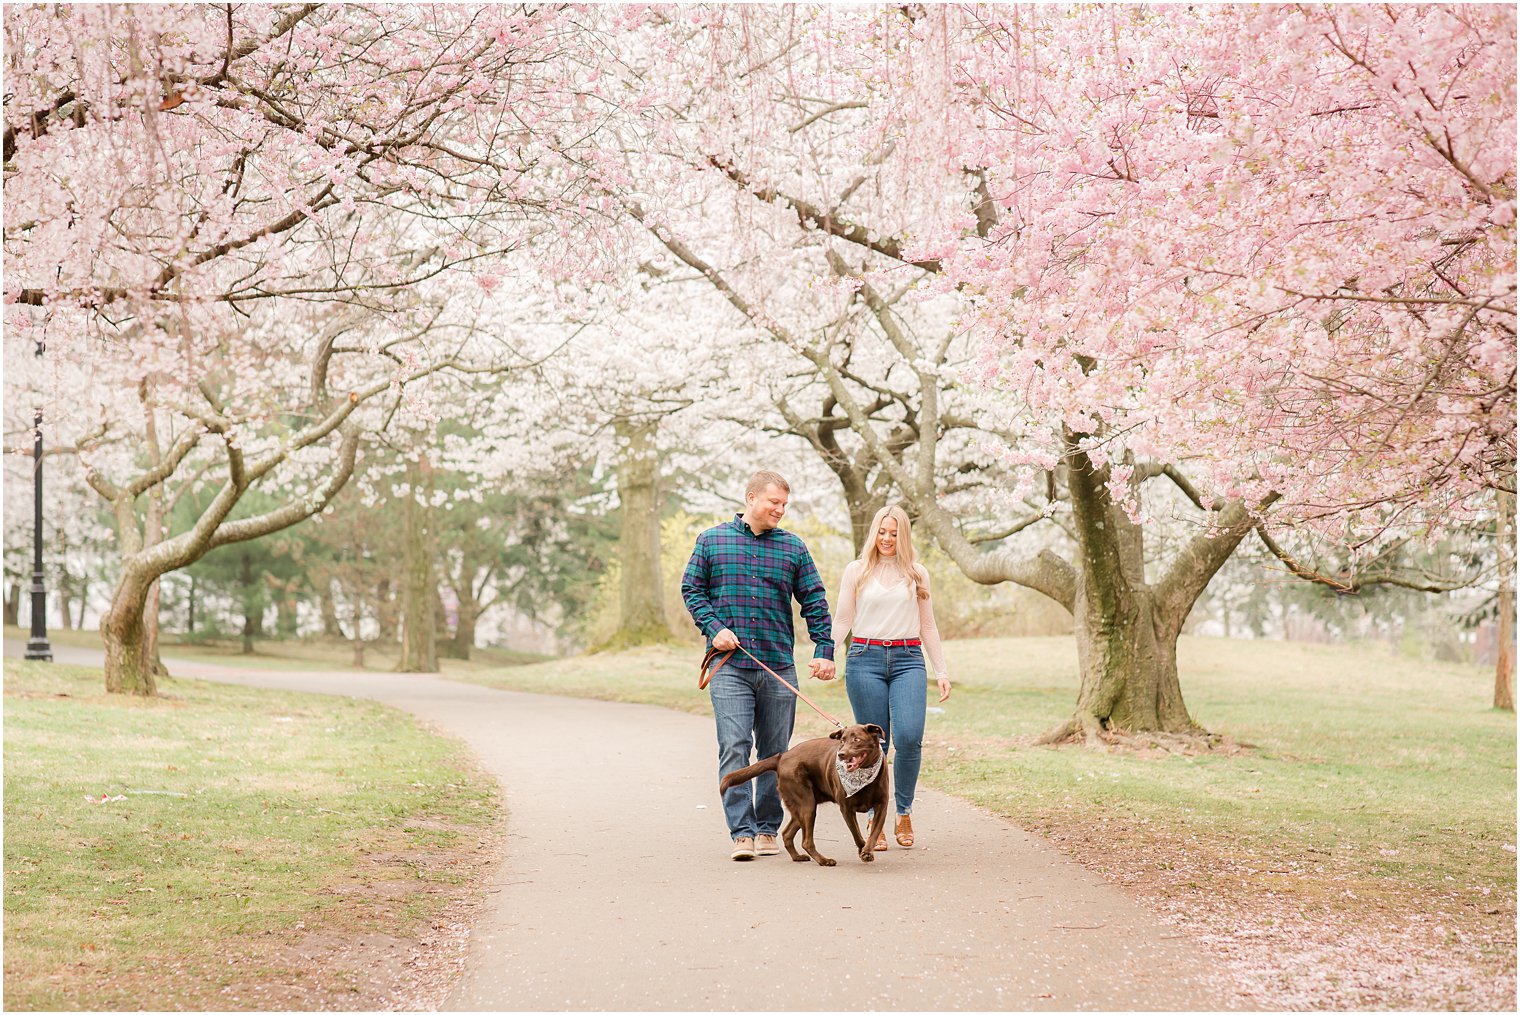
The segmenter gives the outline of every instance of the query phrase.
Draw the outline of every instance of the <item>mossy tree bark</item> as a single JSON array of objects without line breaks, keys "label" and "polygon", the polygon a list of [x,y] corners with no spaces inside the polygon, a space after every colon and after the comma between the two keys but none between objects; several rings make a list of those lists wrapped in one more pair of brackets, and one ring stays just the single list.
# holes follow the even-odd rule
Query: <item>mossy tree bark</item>
[{"label": "mossy tree bark", "polygon": [[407,468],[410,491],[405,503],[404,572],[402,594],[402,630],[401,657],[396,669],[401,672],[439,672],[436,638],[436,551],[433,537],[431,496],[433,488],[433,468],[424,454]]},{"label": "mossy tree bark", "polygon": [[660,541],[660,455],[656,440],[657,421],[644,419],[622,419],[615,424],[623,449],[619,462],[617,480],[620,509],[619,572],[619,625],[607,644],[621,647],[670,641],[673,636],[665,610]]},{"label": "mossy tree bark", "polygon": [[156,680],[148,657],[144,615],[147,598],[146,583],[139,579],[119,582],[110,608],[102,619],[100,631],[105,652],[105,679],[107,692],[150,697],[157,695]]},{"label": "mossy tree bark", "polygon": [[[1098,468],[1082,449],[1083,434],[1064,433],[1067,490],[1071,503],[1078,551],[1072,604],[1082,683],[1073,717],[1050,731],[1041,739],[1052,743],[1080,733],[1089,744],[1097,742],[1105,730],[1183,733],[1201,732],[1186,708],[1178,676],[1177,642],[1185,621],[1210,580],[1255,526],[1255,520],[1240,502],[1227,504],[1211,521],[1211,528],[1200,533],[1177,553],[1156,583],[1146,581],[1144,532],[1111,497],[1108,469]],[[1141,470],[1130,493],[1139,501],[1139,482],[1159,470]]]}]

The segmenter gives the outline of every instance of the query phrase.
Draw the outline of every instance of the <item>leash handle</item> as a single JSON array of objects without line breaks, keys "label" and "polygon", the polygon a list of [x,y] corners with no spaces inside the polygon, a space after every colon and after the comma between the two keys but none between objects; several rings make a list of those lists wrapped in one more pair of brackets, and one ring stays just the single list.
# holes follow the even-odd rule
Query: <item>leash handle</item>
[{"label": "leash handle", "polygon": [[[820,708],[798,688],[785,681],[781,676],[741,645],[736,649],[742,652],[837,729],[844,729],[843,723]],[[733,656],[735,650],[729,650],[714,661],[721,651],[710,647],[702,662],[699,689],[705,689],[719,669]]]},{"label": "leash handle", "polygon": [[716,673],[734,654],[734,650],[730,650],[714,663],[714,658],[720,654],[720,650],[709,648],[704,657],[701,666],[701,672],[699,680],[699,689],[706,689]]}]

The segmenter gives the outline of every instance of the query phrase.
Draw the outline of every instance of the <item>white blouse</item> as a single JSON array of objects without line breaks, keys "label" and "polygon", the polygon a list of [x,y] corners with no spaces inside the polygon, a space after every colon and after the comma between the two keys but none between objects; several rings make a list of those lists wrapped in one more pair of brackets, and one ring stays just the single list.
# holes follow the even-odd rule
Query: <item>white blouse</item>
[{"label": "white blouse", "polygon": [[[857,559],[846,566],[840,584],[840,596],[837,609],[833,611],[833,639],[837,647],[847,632],[856,638],[882,640],[921,639],[927,660],[931,661],[935,677],[947,676],[941,643],[932,608],[932,599],[918,599],[913,584],[891,570],[879,571],[865,582],[857,598],[856,587],[863,563]],[[927,570],[915,563],[925,588],[929,588]],[[892,584],[882,584],[883,575]]]}]

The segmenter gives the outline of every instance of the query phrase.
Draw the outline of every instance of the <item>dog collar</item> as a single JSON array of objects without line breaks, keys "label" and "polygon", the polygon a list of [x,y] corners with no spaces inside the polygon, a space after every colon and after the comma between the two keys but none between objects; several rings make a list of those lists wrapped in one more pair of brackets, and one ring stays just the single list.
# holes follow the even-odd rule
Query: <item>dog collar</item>
[{"label": "dog collar", "polygon": [[873,782],[880,771],[884,758],[879,755],[875,763],[868,768],[859,768],[852,772],[847,769],[843,759],[836,754],[836,771],[845,789],[847,797],[855,795]]}]

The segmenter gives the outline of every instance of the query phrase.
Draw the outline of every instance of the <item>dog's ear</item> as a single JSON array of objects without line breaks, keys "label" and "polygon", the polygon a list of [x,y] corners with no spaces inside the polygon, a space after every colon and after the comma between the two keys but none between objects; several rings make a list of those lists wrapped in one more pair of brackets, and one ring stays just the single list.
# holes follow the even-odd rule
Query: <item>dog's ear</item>
[{"label": "dog's ear", "polygon": [[844,731],[843,729],[837,729],[829,734],[829,738],[837,740],[842,740]]},{"label": "dog's ear", "polygon": [[866,724],[864,728],[866,732],[874,736],[877,740],[885,739],[885,732],[881,727],[875,724]]}]

